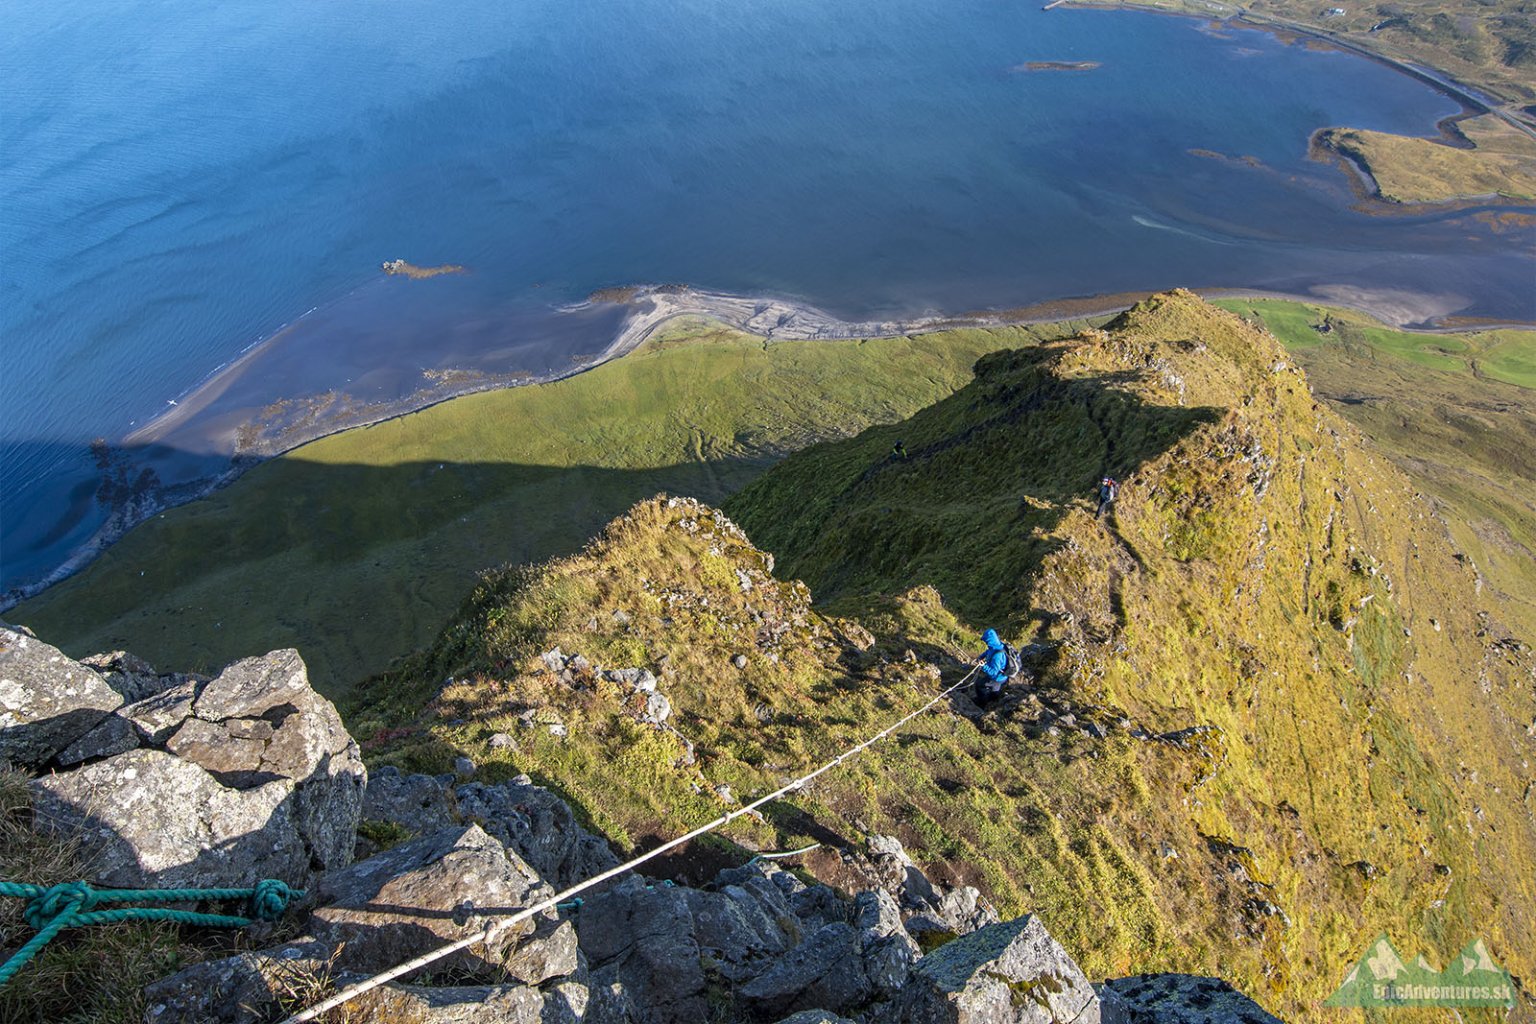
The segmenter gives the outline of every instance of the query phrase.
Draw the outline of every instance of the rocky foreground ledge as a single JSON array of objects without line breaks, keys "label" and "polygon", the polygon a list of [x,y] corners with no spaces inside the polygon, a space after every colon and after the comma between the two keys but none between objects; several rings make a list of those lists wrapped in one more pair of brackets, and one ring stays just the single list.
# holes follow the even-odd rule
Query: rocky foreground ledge
[{"label": "rocky foreground ledge", "polygon": [[[34,828],[80,842],[94,868],[93,882],[114,887],[243,887],[270,876],[309,890],[291,941],[196,965],[147,985],[147,1024],[274,1021],[324,993],[485,928],[491,920],[619,863],[605,841],[584,830],[563,800],[524,777],[495,784],[473,781],[471,764],[457,776],[406,775],[387,767],[370,776],[332,704],[313,690],[297,652],[279,651],[234,663],[215,675],[163,674],[124,652],[75,661],[26,633],[0,626],[0,758],[33,771]],[[842,857],[860,890],[843,893],[762,859],[726,870],[698,889],[632,875],[508,932],[492,948],[472,947],[421,976],[379,988],[352,1004],[353,1019],[439,1024],[663,1024],[706,1021],[796,1024],[1197,1024],[1274,1022],[1275,1018],[1219,980],[1176,975],[1142,976],[1093,984],[1034,915],[1003,921],[975,888],[945,888],[927,879],[893,837],[874,836]]]}]

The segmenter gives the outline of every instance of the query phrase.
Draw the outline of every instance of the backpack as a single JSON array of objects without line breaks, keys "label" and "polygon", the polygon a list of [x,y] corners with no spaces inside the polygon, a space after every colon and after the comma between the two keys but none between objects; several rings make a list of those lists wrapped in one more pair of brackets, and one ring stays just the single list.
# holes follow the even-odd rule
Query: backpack
[{"label": "backpack", "polygon": [[1005,674],[1005,679],[1010,681],[1018,677],[1022,671],[1022,664],[1018,650],[1010,643],[1005,641],[1002,646],[1006,657]]}]

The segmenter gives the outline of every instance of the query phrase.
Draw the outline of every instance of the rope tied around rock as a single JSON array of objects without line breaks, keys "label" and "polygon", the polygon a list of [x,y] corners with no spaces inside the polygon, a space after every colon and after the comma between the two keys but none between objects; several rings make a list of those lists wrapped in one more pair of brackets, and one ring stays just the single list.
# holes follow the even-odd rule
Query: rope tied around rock
[{"label": "rope tied around rock", "polygon": [[[129,921],[161,921],[205,927],[246,927],[258,921],[277,921],[292,903],[305,894],[276,879],[263,879],[252,888],[184,889],[98,889],[81,880],[46,886],[0,880],[0,897],[11,897],[29,900],[23,917],[36,934],[0,967],[0,986],[5,984],[63,929]],[[202,913],[165,906],[133,906],[97,910],[99,905],[117,903],[150,903],[169,904],[245,900],[249,916]]]}]

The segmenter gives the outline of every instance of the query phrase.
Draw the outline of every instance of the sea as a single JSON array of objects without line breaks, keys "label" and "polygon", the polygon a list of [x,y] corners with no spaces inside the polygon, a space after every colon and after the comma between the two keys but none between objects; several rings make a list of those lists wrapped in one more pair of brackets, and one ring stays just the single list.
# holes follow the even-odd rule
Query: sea
[{"label": "sea", "polygon": [[[1532,229],[1495,230],[1478,208],[1378,215],[1365,212],[1345,173],[1307,157],[1311,133],[1332,124],[1427,136],[1461,105],[1424,82],[1363,57],[1251,30],[1144,12],[1056,8],[1015,0],[456,0],[180,0],[176,3],[12,0],[0,53],[0,591],[46,577],[100,529],[109,511],[101,473],[186,487],[227,469],[234,426],[296,403],[405,401],[447,373],[507,381],[560,375],[605,348],[623,321],[622,307],[583,302],[596,289],[657,282],[791,299],[855,320],[1017,307],[1049,299],[1177,286],[1251,288],[1316,295],[1411,295],[1440,315],[1536,321]],[[382,274],[382,262],[465,268],[423,281]],[[1073,70],[1030,70],[1030,62],[1085,62]]]}]

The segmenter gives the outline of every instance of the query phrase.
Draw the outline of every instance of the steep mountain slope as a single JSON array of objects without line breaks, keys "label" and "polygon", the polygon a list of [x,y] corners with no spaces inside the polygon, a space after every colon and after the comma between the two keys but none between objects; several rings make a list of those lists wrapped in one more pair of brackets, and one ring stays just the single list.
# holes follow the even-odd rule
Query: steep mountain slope
[{"label": "steep mountain slope", "polygon": [[285,644],[303,649],[320,688],[334,695],[432,640],[479,571],[487,565],[540,560],[571,552],[632,503],[665,488],[718,501],[791,449],[909,415],[968,382],[975,358],[988,351],[1070,333],[1075,327],[1051,325],[949,330],[920,336],[846,341],[772,342],[707,321],[689,318],[666,325],[639,351],[559,382],[469,396],[387,422],[322,439],[256,468],[224,490],[143,523],[80,574],[7,613],[78,655],[127,646],[155,662],[208,667]]},{"label": "steep mountain slope", "polygon": [[[1159,969],[1221,974],[1287,1017],[1310,1017],[1380,931],[1442,962],[1476,936],[1519,978],[1536,968],[1528,940],[1536,915],[1536,826],[1532,812],[1533,661],[1427,504],[1339,418],[1317,402],[1274,338],[1184,293],[1170,293],[1075,341],[983,357],[974,382],[904,423],[806,449],[759,478],[727,505],[746,531],[692,501],[642,502],[581,554],[537,569],[490,573],[437,645],[372,684],[352,723],[377,758],[437,771],[468,751],[491,777],[525,771],[562,789],[589,820],[625,847],[643,847],[775,786],[919,704],[960,673],[977,629],[992,623],[1035,648],[1040,686],[997,716],[981,719],[965,697],[727,835],[747,849],[821,841],[834,848],[867,831],[894,831],[939,878],[976,883],[1008,910],[1036,911],[1095,976]],[[1124,482],[1115,510],[1097,521],[1085,496],[1106,470]],[[739,853],[706,843],[673,863],[680,875]],[[808,859],[812,871],[836,882],[845,862],[828,848]],[[754,541],[829,602],[827,618]],[[655,671],[664,702],[653,701],[641,674]]]}]

